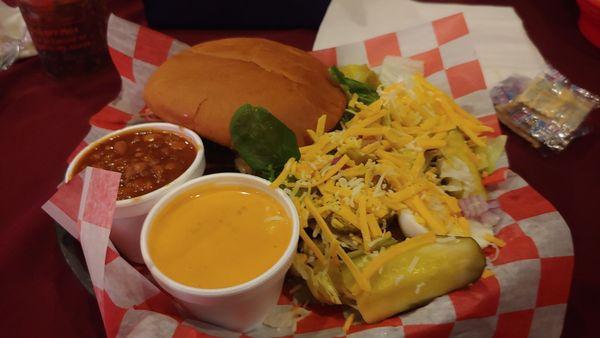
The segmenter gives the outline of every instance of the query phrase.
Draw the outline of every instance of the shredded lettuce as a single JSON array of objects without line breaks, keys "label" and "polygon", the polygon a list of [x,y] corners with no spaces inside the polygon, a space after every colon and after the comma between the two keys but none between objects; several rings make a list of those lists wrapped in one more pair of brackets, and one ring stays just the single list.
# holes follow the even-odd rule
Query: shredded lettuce
[{"label": "shredded lettuce", "polygon": [[486,155],[487,165],[485,169],[488,174],[491,174],[497,167],[497,162],[500,157],[504,152],[507,139],[506,135],[501,135],[495,138],[488,138],[488,143],[484,150]]},{"label": "shredded lettuce", "polygon": [[316,300],[326,304],[342,304],[339,293],[330,276],[328,273],[329,267],[317,266],[313,268],[307,264],[307,256],[303,254],[297,254],[294,259],[292,265],[293,269],[304,279],[311,293]]},{"label": "shredded lettuce", "polygon": [[379,78],[384,87],[401,81],[406,82],[411,81],[412,77],[415,73],[423,74],[424,70],[424,62],[396,56],[386,56],[381,66],[381,71],[379,75]]}]

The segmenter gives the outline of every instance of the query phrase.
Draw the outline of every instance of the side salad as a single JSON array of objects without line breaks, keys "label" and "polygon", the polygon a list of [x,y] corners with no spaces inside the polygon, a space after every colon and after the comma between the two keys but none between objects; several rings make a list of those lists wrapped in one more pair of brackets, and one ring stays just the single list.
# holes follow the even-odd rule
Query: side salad
[{"label": "side salad", "polygon": [[[269,113],[255,107],[243,106],[234,116],[231,126],[234,147],[255,172],[272,180],[272,185],[283,189],[295,203],[302,225],[300,247],[293,264],[293,272],[301,277],[314,299],[327,304],[346,304],[358,310],[365,321],[371,323],[423,304],[436,297],[475,282],[482,274],[487,263],[481,249],[489,245],[501,246],[505,243],[493,236],[492,228],[500,219],[493,209],[498,206],[488,200],[481,178],[492,173],[504,148],[505,136],[492,138],[485,135],[492,130],[460,107],[445,93],[428,82],[407,60],[387,57],[378,75],[364,64],[330,68],[332,79],[338,82],[349,98],[346,113],[335,130],[325,132],[325,116],[320,118],[315,129],[307,131],[314,143],[298,149],[285,128],[265,117]],[[250,131],[272,125],[281,130],[278,137],[247,137]],[[261,115],[260,119],[247,118],[251,112]],[[263,131],[259,135],[274,134]]]}]

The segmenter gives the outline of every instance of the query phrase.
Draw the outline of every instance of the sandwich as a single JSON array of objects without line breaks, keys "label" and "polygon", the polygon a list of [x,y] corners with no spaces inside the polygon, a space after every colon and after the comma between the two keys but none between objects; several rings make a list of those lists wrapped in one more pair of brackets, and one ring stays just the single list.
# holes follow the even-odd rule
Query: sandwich
[{"label": "sandwich", "polygon": [[144,98],[149,109],[161,119],[193,129],[205,138],[228,147],[232,146],[229,128],[232,116],[241,105],[248,104],[264,107],[293,131],[300,146],[307,144],[310,140],[305,130],[313,128],[320,116],[327,115],[326,131],[334,128],[344,112],[346,105],[346,96],[338,86],[331,81],[326,66],[306,52],[296,48],[265,39],[247,38],[230,38],[198,44],[175,55],[162,64],[149,79],[144,91]]}]

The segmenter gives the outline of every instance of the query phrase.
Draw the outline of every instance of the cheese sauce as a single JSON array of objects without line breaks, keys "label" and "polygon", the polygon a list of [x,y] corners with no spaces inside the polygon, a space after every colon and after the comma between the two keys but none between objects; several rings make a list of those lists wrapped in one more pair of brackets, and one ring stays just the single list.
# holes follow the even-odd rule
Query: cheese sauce
[{"label": "cheese sauce", "polygon": [[215,186],[198,187],[187,191],[173,200],[160,211],[152,224],[148,239],[149,253],[158,269],[170,278],[188,286],[211,289],[228,287],[238,285],[253,279],[266,271],[278,261],[288,246],[292,233],[291,221],[283,208],[274,198],[259,190],[240,186]]}]

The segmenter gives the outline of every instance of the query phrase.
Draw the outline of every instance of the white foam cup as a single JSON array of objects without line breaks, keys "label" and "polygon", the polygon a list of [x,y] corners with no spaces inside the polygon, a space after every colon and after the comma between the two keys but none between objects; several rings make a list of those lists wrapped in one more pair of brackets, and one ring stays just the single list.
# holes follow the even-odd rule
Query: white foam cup
[{"label": "white foam cup", "polygon": [[77,154],[68,167],[65,176],[66,183],[73,177],[76,164],[92,149],[111,138],[119,135],[141,130],[148,130],[169,131],[185,138],[195,146],[197,153],[191,165],[177,178],[159,189],[137,197],[117,201],[110,237],[117,250],[128,259],[137,263],[143,263],[140,247],[140,234],[145,217],[158,200],[172,190],[186,182],[203,174],[206,166],[204,147],[202,140],[194,131],[174,124],[162,122],[158,123],[144,123],[124,128],[108,134],[90,144]]},{"label": "white foam cup", "polygon": [[[149,213],[144,223],[141,235],[141,249],[144,262],[154,278],[160,286],[178,300],[181,305],[193,316],[198,319],[240,332],[246,332],[254,328],[263,321],[271,308],[275,306],[281,293],[284,277],[292,262],[296,249],[299,236],[299,219],[294,205],[290,198],[280,189],[272,188],[269,181],[251,175],[235,173],[221,173],[203,176],[190,181],[180,186],[167,194],[159,200]],[[283,254],[276,263],[258,277],[238,285],[224,288],[212,289],[197,288],[179,283],[161,272],[154,263],[148,249],[148,236],[154,221],[159,212],[178,196],[202,186],[216,186],[239,186],[257,189],[274,198],[284,209],[291,222],[293,228],[291,237]]]}]

